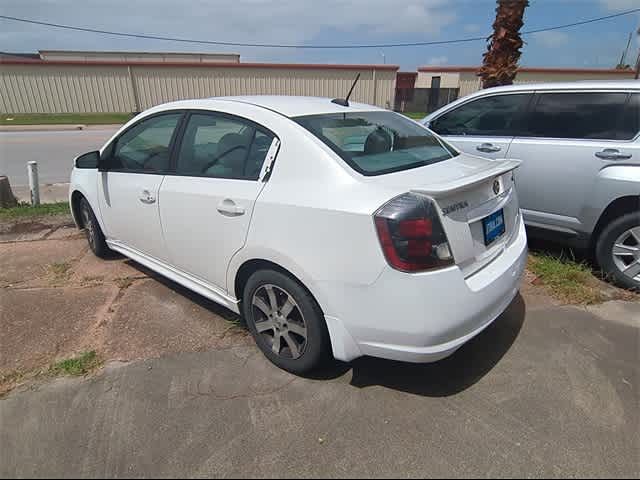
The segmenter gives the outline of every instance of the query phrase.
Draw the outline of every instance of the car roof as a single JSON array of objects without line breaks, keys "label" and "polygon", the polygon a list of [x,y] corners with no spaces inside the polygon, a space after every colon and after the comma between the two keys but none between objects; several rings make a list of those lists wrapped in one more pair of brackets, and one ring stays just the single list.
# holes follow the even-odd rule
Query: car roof
[{"label": "car roof", "polygon": [[379,107],[350,101],[348,108],[332,103],[331,98],[300,96],[258,95],[254,96],[237,96],[215,97],[191,100],[183,100],[158,106],[157,110],[169,108],[186,108],[215,109],[217,102],[235,102],[247,104],[267,109],[288,117],[293,117],[320,114],[341,113],[371,111],[385,111]]},{"label": "car roof", "polygon": [[517,84],[505,86],[489,88],[478,92],[484,94],[493,92],[526,91],[534,90],[538,91],[551,90],[598,90],[602,89],[633,90],[640,90],[640,81],[636,80],[587,80],[583,81],[559,82]]},{"label": "car roof", "polygon": [[304,96],[262,95],[246,96],[218,97],[218,99],[246,103],[265,108],[289,117],[303,116],[308,115],[334,113],[339,113],[378,110],[382,110],[381,108],[366,104],[350,101],[349,108],[333,103],[331,98]]}]

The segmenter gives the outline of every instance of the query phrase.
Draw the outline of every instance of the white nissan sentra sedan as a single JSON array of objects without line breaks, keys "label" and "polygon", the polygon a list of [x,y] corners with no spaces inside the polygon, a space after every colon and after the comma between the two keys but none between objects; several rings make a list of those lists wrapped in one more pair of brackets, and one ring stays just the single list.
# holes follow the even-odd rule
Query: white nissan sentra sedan
[{"label": "white nissan sentra sedan", "polygon": [[321,98],[260,96],[181,101],[154,107],[126,123],[101,150],[77,157],[71,177],[70,199],[76,224],[85,229],[91,250],[100,257],[113,250],[242,315],[262,352],[277,366],[295,373],[308,372],[329,356],[346,362],[365,355],[412,362],[434,362],[450,355],[485,328],[503,312],[517,294],[527,255],[526,237],[513,180],[517,160],[488,160],[462,153],[419,124],[392,112],[367,105]]}]

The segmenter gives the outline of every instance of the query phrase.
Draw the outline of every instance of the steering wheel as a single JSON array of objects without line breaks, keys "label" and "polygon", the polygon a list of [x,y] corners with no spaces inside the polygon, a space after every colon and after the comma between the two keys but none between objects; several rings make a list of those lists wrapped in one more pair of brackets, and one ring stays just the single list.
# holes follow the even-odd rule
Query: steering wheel
[{"label": "steering wheel", "polygon": [[241,145],[237,145],[225,151],[207,163],[203,166],[200,173],[204,173],[210,168],[219,162],[223,158],[229,154],[237,150],[242,149],[246,150],[248,146]]}]

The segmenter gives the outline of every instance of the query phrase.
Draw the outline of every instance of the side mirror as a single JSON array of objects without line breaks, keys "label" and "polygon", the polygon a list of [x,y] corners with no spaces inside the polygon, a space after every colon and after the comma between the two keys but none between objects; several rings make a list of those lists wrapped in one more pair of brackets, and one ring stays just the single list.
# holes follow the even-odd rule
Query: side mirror
[{"label": "side mirror", "polygon": [[99,151],[92,151],[79,156],[75,160],[75,167],[79,169],[97,169],[99,165],[100,157]]}]

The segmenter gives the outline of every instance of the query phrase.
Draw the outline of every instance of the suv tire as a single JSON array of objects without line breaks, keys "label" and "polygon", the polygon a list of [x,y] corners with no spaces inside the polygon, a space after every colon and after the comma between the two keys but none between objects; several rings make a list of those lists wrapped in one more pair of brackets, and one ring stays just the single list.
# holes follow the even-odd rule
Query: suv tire
[{"label": "suv tire", "polygon": [[[601,233],[596,243],[596,258],[601,268],[608,277],[612,278],[615,283],[621,287],[640,291],[640,213],[630,213],[615,219],[609,223]],[[628,268],[633,268],[630,274]]]}]

